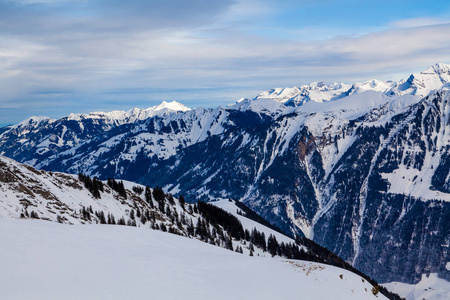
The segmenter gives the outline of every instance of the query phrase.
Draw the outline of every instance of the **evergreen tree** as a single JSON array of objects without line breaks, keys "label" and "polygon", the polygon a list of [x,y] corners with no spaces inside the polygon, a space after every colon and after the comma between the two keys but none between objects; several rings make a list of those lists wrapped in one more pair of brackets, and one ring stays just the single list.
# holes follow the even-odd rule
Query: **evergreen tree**
[{"label": "evergreen tree", "polygon": [[117,224],[120,225],[126,225],[125,219],[122,217],[118,220]]},{"label": "evergreen tree", "polygon": [[248,229],[245,229],[244,233],[245,235],[245,239],[246,241],[250,241],[250,233]]},{"label": "evergreen tree", "polygon": [[169,203],[172,205],[176,204],[175,203],[174,199],[172,194],[169,194],[167,198]]},{"label": "evergreen tree", "polygon": [[120,195],[124,198],[126,199],[127,198],[126,191],[124,187],[123,181],[120,181],[118,184],[117,190],[119,194]]},{"label": "evergreen tree", "polygon": [[269,253],[273,256],[274,256],[277,254],[279,246],[275,236],[271,234],[270,233],[267,244],[267,249]]},{"label": "evergreen tree", "polygon": [[184,209],[185,205],[185,199],[181,194],[179,197],[179,202],[181,207]]},{"label": "evergreen tree", "polygon": [[153,197],[156,201],[161,202],[159,201],[164,201],[165,195],[164,191],[162,190],[163,189],[157,186],[153,190]]},{"label": "evergreen tree", "polygon": [[100,224],[105,224],[107,223],[106,220],[105,216],[103,211],[99,211],[101,212],[95,212],[95,214],[99,220],[100,222]]},{"label": "evergreen tree", "polygon": [[152,193],[149,187],[150,186],[146,186],[145,191],[145,198],[146,202],[150,205],[151,208],[155,208],[154,207],[152,199]]},{"label": "evergreen tree", "polygon": [[225,248],[230,250],[233,251],[233,248],[232,239],[227,237],[225,241]]},{"label": "evergreen tree", "polygon": [[189,236],[193,236],[194,234],[194,227],[193,222],[191,217],[190,220],[190,221],[187,227],[187,231]]},{"label": "evergreen tree", "polygon": [[141,211],[138,206],[136,209],[136,216],[137,218],[141,218]]}]

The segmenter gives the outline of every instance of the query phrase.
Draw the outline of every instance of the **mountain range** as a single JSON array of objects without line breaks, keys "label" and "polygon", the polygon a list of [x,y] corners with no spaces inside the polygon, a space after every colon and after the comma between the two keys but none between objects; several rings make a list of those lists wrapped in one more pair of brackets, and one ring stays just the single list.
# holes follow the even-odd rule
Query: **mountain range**
[{"label": "mountain range", "polygon": [[227,107],[190,109],[176,102],[166,103],[147,109],[135,109],[125,112],[74,114],[58,119],[32,117],[18,124],[0,129],[0,154],[39,169],[77,174],[81,172],[101,179],[118,178],[163,188],[170,193],[183,195],[188,202],[221,198],[236,198],[273,224],[292,235],[303,235],[334,252],[359,269],[382,282],[399,281],[410,283],[418,282],[423,274],[438,273],[440,277],[449,280],[450,206],[450,66],[437,64],[400,82],[375,80],[353,85],[315,83],[299,87],[274,89],[261,93],[253,99],[243,99]]}]

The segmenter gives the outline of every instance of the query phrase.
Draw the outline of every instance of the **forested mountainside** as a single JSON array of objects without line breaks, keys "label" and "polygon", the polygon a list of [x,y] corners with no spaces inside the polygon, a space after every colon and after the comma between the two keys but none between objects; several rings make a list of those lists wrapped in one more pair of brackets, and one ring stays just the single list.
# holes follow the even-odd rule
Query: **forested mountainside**
[{"label": "forested mountainside", "polygon": [[450,279],[446,265],[448,261],[450,205],[450,117],[449,66],[438,64],[399,83],[374,81],[348,86],[340,84],[317,84],[289,89],[276,89],[262,93],[254,99],[245,99],[227,108],[189,110],[178,103],[148,109],[117,113],[100,113],[85,115],[73,115],[56,120],[45,118],[33,118],[2,130],[0,137],[0,153],[40,169],[77,174],[81,172],[105,180],[110,177],[130,180],[146,185],[159,185],[174,194],[182,193],[188,202],[218,198],[238,199],[273,224],[292,234],[303,234],[336,253],[356,267],[382,282],[396,281],[417,282],[424,273],[438,273],[443,278]]}]

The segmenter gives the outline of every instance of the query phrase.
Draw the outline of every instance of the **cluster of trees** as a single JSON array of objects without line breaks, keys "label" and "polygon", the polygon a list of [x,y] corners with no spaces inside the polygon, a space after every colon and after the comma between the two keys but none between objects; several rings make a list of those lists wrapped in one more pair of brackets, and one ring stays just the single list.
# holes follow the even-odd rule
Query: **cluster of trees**
[{"label": "cluster of trees", "polygon": [[245,233],[245,240],[250,242],[257,247],[263,250],[264,252],[267,251],[267,245],[266,241],[265,234],[264,232],[259,232],[255,227],[251,232],[251,234],[246,228]]},{"label": "cluster of trees", "polygon": [[132,189],[134,193],[135,191],[135,193],[140,195],[145,190],[140,186],[133,186]]},{"label": "cluster of trees", "polygon": [[[79,212],[82,218],[82,219],[86,220],[91,221],[95,220],[101,224],[116,224],[114,216],[109,213],[107,218],[105,217],[105,213],[102,211],[94,211],[92,207],[92,206],[87,207],[83,206],[82,207]],[[96,219],[94,217],[95,215]]]},{"label": "cluster of trees", "polygon": [[238,240],[245,238],[245,233],[242,225],[240,221],[233,215],[214,205],[200,201],[197,203],[198,211],[203,218],[210,224],[217,228],[220,226],[232,237]]},{"label": "cluster of trees", "polygon": [[26,218],[39,219],[39,215],[33,210],[29,214],[27,210],[25,208],[25,211],[21,213],[20,218]]},{"label": "cluster of trees", "polygon": [[109,178],[107,180],[107,185],[114,190],[119,193],[119,195],[126,199],[127,198],[126,191],[124,186],[123,181],[121,181],[117,182],[115,179]]},{"label": "cluster of trees", "polygon": [[92,179],[88,176],[82,173],[79,173],[78,176],[79,179],[84,185],[92,194],[95,198],[99,199],[101,198],[100,191],[102,192],[104,191],[103,184],[97,177],[93,177]]}]

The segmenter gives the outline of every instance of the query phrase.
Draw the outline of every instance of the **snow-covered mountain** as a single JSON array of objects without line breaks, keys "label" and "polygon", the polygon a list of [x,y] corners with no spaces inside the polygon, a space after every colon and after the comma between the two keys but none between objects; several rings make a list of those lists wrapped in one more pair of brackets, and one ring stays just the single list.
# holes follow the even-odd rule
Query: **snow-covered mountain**
[{"label": "snow-covered mountain", "polygon": [[388,95],[403,95],[407,94],[416,95],[423,97],[427,95],[432,91],[441,88],[443,84],[450,82],[450,69],[449,65],[439,63],[432,66],[428,69],[417,74],[413,74],[406,80],[402,80],[398,82],[392,81],[380,81],[375,79],[361,83],[356,83],[351,85],[342,83],[336,83],[326,84],[322,82],[290,88],[277,88],[260,93],[255,99],[271,99],[289,106],[300,106],[310,101],[320,102],[336,100],[351,95],[371,91],[379,92]]},{"label": "snow-covered mountain", "polygon": [[450,273],[445,267],[449,260],[450,178],[450,113],[449,66],[438,64],[399,83],[374,81],[354,85],[336,84],[312,84],[307,87],[265,92],[254,99],[245,99],[227,108],[185,110],[176,108],[161,114],[134,119],[106,117],[68,117],[57,120],[31,119],[3,130],[0,134],[0,153],[41,169],[74,173],[82,172],[102,178],[121,178],[147,185],[158,185],[175,194],[181,192],[188,201],[228,197],[240,200],[275,225],[291,233],[304,233],[380,281],[420,282],[422,274],[435,273],[449,281]]}]

